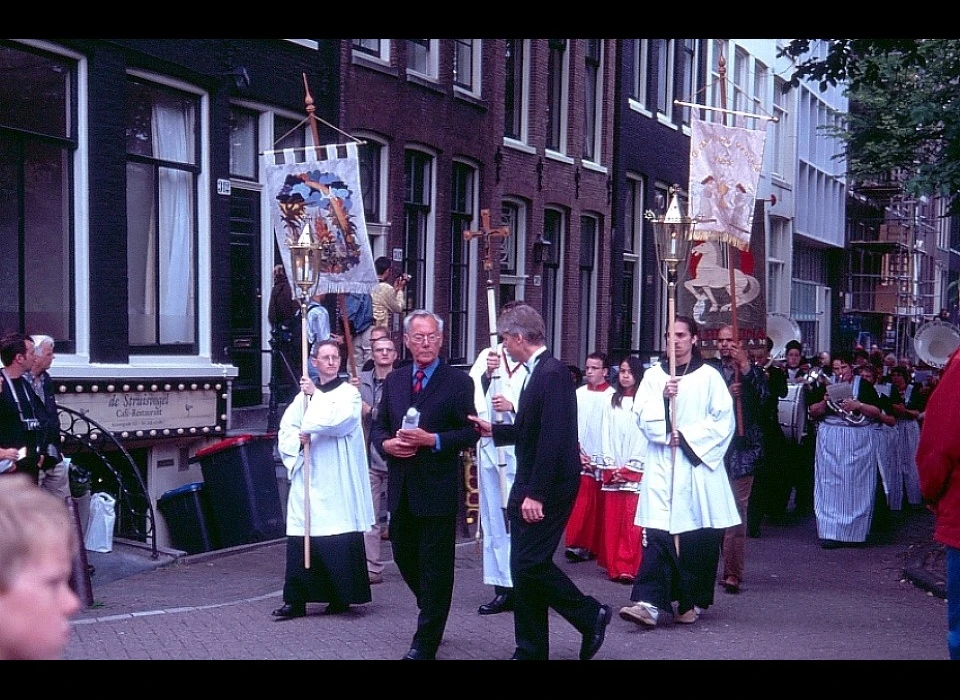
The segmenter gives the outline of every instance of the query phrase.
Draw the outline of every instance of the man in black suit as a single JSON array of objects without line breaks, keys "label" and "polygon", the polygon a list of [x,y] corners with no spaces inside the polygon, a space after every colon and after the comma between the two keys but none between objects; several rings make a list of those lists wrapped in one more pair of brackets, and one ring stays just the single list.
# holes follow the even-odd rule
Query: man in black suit
[{"label": "man in black suit", "polygon": [[584,635],[579,655],[583,661],[592,658],[602,645],[611,614],[610,607],[582,593],[553,560],[572,510],[579,486],[581,468],[577,438],[577,405],[574,385],[568,368],[546,351],[544,322],[538,311],[527,305],[518,305],[502,313],[497,323],[504,347],[511,357],[526,364],[529,378],[520,395],[516,418],[512,425],[495,425],[472,416],[483,435],[492,435],[496,445],[516,444],[517,472],[508,503],[511,532],[511,574],[514,585],[516,650],[513,659],[549,659],[548,609],[552,608]]},{"label": "man in black suit", "polygon": [[[371,442],[388,463],[388,508],[391,514],[390,533],[395,560],[403,578],[416,597],[419,610],[418,625],[411,647],[403,659],[434,659],[442,638],[452,599],[459,480],[463,477],[459,453],[477,442],[477,432],[467,416],[475,413],[473,382],[467,374],[441,361],[438,354],[442,345],[442,320],[430,311],[418,310],[407,315],[404,321],[404,341],[413,359],[411,365],[393,370],[384,381],[377,419],[372,425]],[[419,425],[411,430],[400,427],[410,407],[419,411]]]}]

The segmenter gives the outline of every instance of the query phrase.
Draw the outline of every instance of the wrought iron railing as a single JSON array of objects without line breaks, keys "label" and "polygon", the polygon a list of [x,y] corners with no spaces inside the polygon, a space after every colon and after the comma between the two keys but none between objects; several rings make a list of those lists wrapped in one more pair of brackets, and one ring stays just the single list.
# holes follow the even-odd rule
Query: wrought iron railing
[{"label": "wrought iron railing", "polygon": [[58,404],[58,411],[63,452],[77,468],[90,474],[92,492],[105,492],[116,499],[115,509],[116,519],[114,531],[115,536],[150,544],[152,558],[158,558],[154,509],[139,468],[126,449],[105,427],[81,412]]}]

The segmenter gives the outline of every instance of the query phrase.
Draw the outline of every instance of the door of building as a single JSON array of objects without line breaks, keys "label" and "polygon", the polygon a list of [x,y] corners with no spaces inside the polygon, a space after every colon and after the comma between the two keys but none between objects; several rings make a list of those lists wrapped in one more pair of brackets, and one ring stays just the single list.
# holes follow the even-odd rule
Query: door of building
[{"label": "door of building", "polygon": [[231,194],[230,217],[231,305],[231,331],[230,342],[232,363],[238,368],[238,375],[232,385],[232,405],[236,407],[253,406],[262,404],[261,301],[260,250],[260,192],[234,187]]}]

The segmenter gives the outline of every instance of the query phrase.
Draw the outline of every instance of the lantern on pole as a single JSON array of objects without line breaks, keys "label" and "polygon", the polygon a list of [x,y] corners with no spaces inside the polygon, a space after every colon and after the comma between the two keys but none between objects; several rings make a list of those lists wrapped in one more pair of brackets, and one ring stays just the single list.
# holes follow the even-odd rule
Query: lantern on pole
[{"label": "lantern on pole", "polygon": [[[290,253],[294,282],[299,292],[301,308],[301,341],[302,377],[308,376],[308,365],[310,360],[307,323],[307,306],[311,291],[316,287],[319,279],[321,251],[319,241],[312,235],[309,223],[306,223],[296,241],[288,239],[287,243]],[[304,568],[310,569],[310,445],[308,441],[303,447],[304,515]],[[304,392],[303,399],[305,412],[310,399]]]},{"label": "lantern on pole", "polygon": [[[670,200],[666,212],[659,216],[649,209],[644,216],[652,223],[661,277],[666,282],[667,290],[668,330],[667,339],[670,379],[676,379],[676,352],[674,339],[675,333],[677,290],[677,272],[679,265],[687,259],[692,243],[696,220],[681,214],[677,196],[678,186],[674,185],[670,189]],[[672,456],[675,463],[678,434],[676,423],[676,396],[671,396],[669,403],[671,432]],[[673,474],[671,470],[671,494],[673,489]],[[675,545],[679,548],[678,538],[675,537]]]}]

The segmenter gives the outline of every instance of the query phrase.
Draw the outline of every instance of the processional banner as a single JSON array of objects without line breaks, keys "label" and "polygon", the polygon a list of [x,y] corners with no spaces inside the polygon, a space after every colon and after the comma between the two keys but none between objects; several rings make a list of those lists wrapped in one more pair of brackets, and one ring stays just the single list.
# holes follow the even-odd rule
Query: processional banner
[{"label": "processional banner", "polygon": [[276,240],[288,278],[294,280],[288,248],[289,243],[299,241],[303,235],[310,236],[320,244],[320,267],[317,285],[312,293],[368,293],[378,283],[367,233],[359,175],[357,143],[264,152],[264,162],[268,191],[272,199],[271,212]]},{"label": "processional banner", "polygon": [[699,217],[694,237],[699,240],[713,239],[733,245],[742,250],[750,249],[755,198],[761,170],[766,131],[726,126],[719,123],[705,122],[693,116],[691,124],[690,178],[689,191],[691,216]]}]

